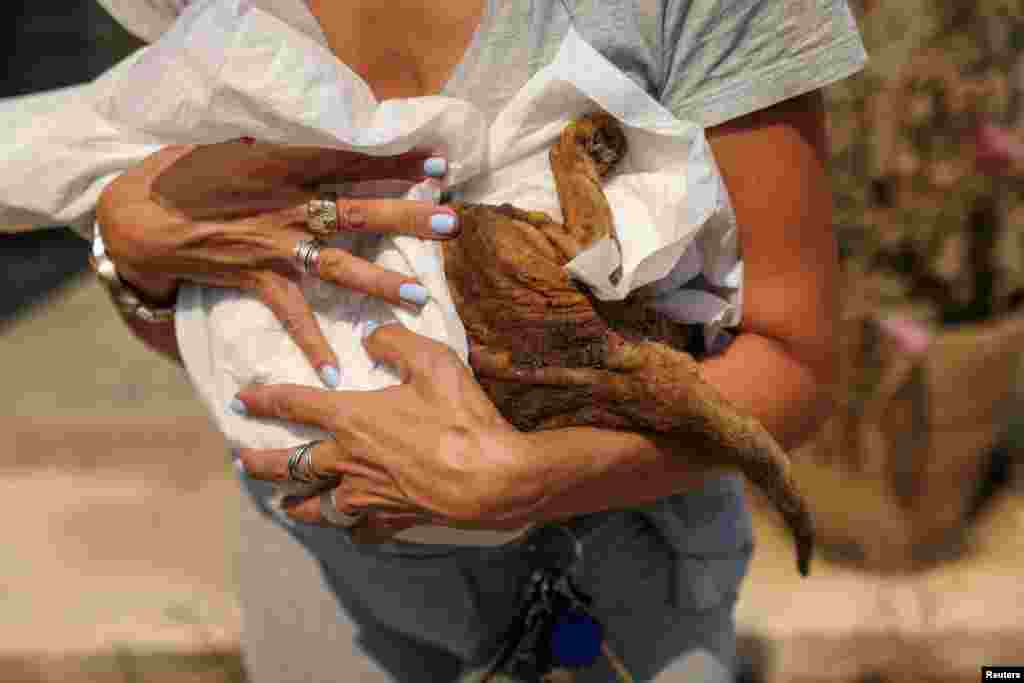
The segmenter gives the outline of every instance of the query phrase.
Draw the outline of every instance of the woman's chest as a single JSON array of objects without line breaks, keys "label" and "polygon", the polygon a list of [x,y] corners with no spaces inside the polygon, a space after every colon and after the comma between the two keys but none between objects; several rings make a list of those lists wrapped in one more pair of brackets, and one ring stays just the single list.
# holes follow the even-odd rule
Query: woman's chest
[{"label": "woman's chest", "polygon": [[443,3],[433,3],[428,0],[399,0],[383,3],[372,0],[307,0],[310,10],[317,19],[335,56],[368,83],[378,100],[434,95],[440,92],[467,51],[483,14],[484,0],[453,0]]}]

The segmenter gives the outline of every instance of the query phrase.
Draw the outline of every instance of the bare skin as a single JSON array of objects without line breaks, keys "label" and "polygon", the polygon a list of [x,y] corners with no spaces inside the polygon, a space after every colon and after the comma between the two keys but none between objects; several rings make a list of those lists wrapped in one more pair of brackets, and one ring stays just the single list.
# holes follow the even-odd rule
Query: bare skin
[{"label": "bare skin", "polygon": [[[484,3],[479,0],[452,0],[440,3],[411,0],[383,3],[372,0],[306,0],[311,11],[318,19],[333,53],[363,78],[379,101],[396,98],[408,98],[435,94],[441,90],[464,55],[483,14]],[[403,37],[399,42],[393,38],[399,35]]]}]

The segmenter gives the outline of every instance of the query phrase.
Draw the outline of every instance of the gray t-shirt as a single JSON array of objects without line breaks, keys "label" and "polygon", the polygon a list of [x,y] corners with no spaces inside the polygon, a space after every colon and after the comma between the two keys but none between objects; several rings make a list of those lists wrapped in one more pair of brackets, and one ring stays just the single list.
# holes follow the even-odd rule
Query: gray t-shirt
[{"label": "gray t-shirt", "polygon": [[[486,0],[486,12],[471,47],[444,92],[492,109],[515,92],[554,55],[571,21],[583,38],[678,117],[711,126],[843,79],[862,68],[867,58],[847,0],[529,0]],[[188,6],[217,0],[98,0],[122,25],[149,42],[159,37]],[[249,4],[272,14],[326,45],[318,26],[302,0],[250,0]]]},{"label": "gray t-shirt", "polygon": [[827,85],[855,73],[865,65],[866,54],[852,14],[846,0],[534,0],[530,2],[487,1],[486,13],[467,53],[443,91],[447,95],[468,99],[492,116],[533,74],[552,60],[572,21],[579,35],[676,116],[709,127]]}]

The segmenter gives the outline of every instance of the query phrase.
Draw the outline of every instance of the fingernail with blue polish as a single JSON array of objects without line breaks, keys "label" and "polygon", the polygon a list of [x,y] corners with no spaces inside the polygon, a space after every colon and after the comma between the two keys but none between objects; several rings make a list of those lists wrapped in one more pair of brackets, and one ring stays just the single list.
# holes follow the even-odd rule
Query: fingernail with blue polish
[{"label": "fingernail with blue polish", "polygon": [[332,389],[336,389],[340,384],[340,374],[338,369],[332,365],[327,364],[320,368],[319,373],[321,379],[325,385]]},{"label": "fingernail with blue polish", "polygon": [[447,171],[447,160],[441,157],[431,157],[424,162],[423,168],[426,175],[437,178],[444,176]]},{"label": "fingernail with blue polish", "polygon": [[229,410],[236,415],[241,416],[247,416],[247,409],[244,403],[238,398],[234,398],[229,405]]},{"label": "fingernail with blue polish", "polygon": [[403,301],[421,306],[425,304],[429,298],[429,292],[425,287],[419,284],[411,283],[406,283],[401,285],[399,292],[400,297]]},{"label": "fingernail with blue polish", "polygon": [[441,235],[451,235],[456,231],[457,223],[455,216],[446,212],[432,214],[430,224],[433,233]]},{"label": "fingernail with blue polish", "polygon": [[299,496],[287,496],[281,501],[282,509],[289,509],[303,502],[306,498]]},{"label": "fingernail with blue polish", "polygon": [[365,339],[371,335],[380,325],[380,323],[376,321],[372,320],[368,320],[365,325],[364,332],[363,330],[362,338]]}]

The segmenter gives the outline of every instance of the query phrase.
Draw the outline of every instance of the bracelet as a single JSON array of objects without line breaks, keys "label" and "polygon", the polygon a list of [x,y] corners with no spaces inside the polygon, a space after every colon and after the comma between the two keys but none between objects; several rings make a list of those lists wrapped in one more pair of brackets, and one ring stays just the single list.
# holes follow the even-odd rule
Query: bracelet
[{"label": "bracelet", "polygon": [[94,224],[91,255],[89,260],[91,268],[97,275],[100,282],[108,292],[117,308],[123,314],[150,323],[164,323],[173,320],[175,312],[174,304],[169,305],[155,305],[146,302],[143,295],[119,276],[115,265],[107,254],[98,222]]}]

